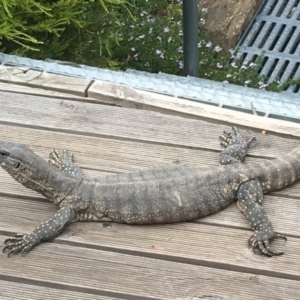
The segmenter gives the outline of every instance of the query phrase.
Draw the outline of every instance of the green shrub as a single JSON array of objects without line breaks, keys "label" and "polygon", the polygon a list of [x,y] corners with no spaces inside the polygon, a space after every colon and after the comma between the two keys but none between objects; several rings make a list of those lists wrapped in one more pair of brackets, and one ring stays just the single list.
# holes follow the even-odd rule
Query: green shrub
[{"label": "green shrub", "polygon": [[[48,57],[57,59],[66,60],[93,65],[104,66],[114,65],[110,58],[110,53],[111,49],[117,46],[119,39],[117,32],[118,17],[122,18],[122,13],[127,12],[127,17],[132,17],[128,9],[128,4],[126,0],[43,0],[39,1],[29,0],[0,0],[0,16],[1,20],[0,27],[0,43],[1,51],[6,53],[19,55],[39,59],[44,59]],[[110,32],[103,30],[106,27],[110,27]]]},{"label": "green shrub", "polygon": [[[6,53],[29,57],[42,60],[49,58],[106,68],[121,69],[131,68],[154,73],[161,72],[182,75],[183,69],[182,0],[43,0],[39,1],[29,0],[0,0],[0,50]],[[229,53],[222,52],[222,45],[213,45],[201,26],[205,23],[206,8],[202,8],[199,12],[200,16],[199,25],[199,76],[203,78],[274,91],[280,91],[293,84],[300,84],[300,79],[291,80],[281,83],[278,77],[270,84],[267,77],[258,75],[262,66],[263,54],[259,55],[254,61],[244,62],[236,60],[232,49]]]}]

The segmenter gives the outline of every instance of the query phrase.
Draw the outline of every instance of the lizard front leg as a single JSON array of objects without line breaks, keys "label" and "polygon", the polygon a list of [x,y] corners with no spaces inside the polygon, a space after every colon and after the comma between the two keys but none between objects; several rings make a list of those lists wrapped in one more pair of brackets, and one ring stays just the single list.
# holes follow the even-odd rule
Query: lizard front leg
[{"label": "lizard front leg", "polygon": [[244,213],[248,220],[251,227],[254,231],[254,234],[250,237],[249,241],[249,245],[252,246],[253,250],[259,249],[263,254],[269,256],[277,255],[281,255],[285,252],[278,250],[274,250],[270,245],[270,241],[274,239],[279,238],[287,240],[285,236],[275,232],[271,223],[264,209],[261,205],[263,197],[263,193],[262,188],[260,182],[256,179],[257,180],[252,180],[246,183],[242,184],[237,193],[238,200],[237,204],[239,209]]},{"label": "lizard front leg", "polygon": [[75,211],[74,211],[67,207],[63,207],[50,219],[40,224],[32,233],[25,235],[18,234],[14,237],[6,239],[4,242],[5,245],[3,249],[3,253],[8,251],[8,257],[12,254],[17,254],[21,252],[22,255],[27,252],[28,252],[34,247],[39,244],[43,241],[47,241],[51,240],[60,234],[66,226],[74,220],[76,215]]},{"label": "lizard front leg", "polygon": [[246,155],[251,143],[255,140],[255,137],[253,137],[246,139],[242,136],[236,127],[232,127],[232,132],[224,131],[224,135],[220,136],[221,143],[220,144],[226,148],[221,151],[219,161],[221,165],[225,165],[243,162],[246,156]]}]

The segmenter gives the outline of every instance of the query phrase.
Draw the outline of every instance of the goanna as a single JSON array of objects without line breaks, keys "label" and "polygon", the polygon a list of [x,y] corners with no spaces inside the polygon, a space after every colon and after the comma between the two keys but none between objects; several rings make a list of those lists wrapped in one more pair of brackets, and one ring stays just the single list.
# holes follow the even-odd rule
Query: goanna
[{"label": "goanna", "polygon": [[54,151],[50,154],[50,164],[24,145],[10,142],[0,142],[0,161],[2,168],[8,172],[13,178],[27,187],[40,193],[59,207],[58,212],[50,219],[42,223],[31,234],[19,235],[6,239],[3,252],[8,252],[8,255],[27,252],[43,241],[51,240],[60,234],[68,224],[77,221],[108,221],[131,224],[157,224],[183,222],[203,217],[220,211],[236,200],[239,208],[246,216],[254,232],[248,241],[255,251],[259,249],[262,254],[270,256],[283,254],[283,251],[275,250],[270,246],[270,241],[275,238],[287,238],[275,232],[262,205],[263,194],[272,191],[280,189],[291,184],[300,179],[300,147],[294,150],[283,157],[272,160],[267,160],[242,164],[250,144],[254,138],[244,139],[235,127],[232,132],[226,132],[220,137],[221,143],[225,147],[220,155],[220,166],[214,166],[200,167],[182,164],[160,166],[129,173],[108,176],[103,178],[93,178],[84,176],[81,170],[73,161],[73,155],[65,151],[61,153]]}]

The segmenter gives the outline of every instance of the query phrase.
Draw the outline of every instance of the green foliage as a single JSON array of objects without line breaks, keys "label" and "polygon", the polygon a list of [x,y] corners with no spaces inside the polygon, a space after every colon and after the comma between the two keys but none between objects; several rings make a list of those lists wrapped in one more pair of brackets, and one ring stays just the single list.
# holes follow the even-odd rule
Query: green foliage
[{"label": "green foliage", "polygon": [[116,24],[122,13],[127,12],[127,16],[132,17],[127,7],[128,5],[127,0],[43,0],[39,1],[29,0],[0,0],[0,17],[2,21],[0,23],[0,51],[7,53],[30,57],[38,59],[44,59],[48,57],[101,66],[107,66],[111,64],[109,56],[112,48],[118,44],[119,38],[116,31],[102,32],[103,28],[112,24]]},{"label": "green foliage", "polygon": [[133,12],[135,20],[127,18],[123,20],[119,34],[122,39],[118,48],[113,51],[113,59],[119,62],[121,68],[125,69],[129,67],[132,68],[156,73],[160,71],[173,74],[181,74],[180,66],[183,52],[182,47],[182,14],[181,7],[167,1],[156,0],[144,1],[131,1],[134,7]]},{"label": "green foliage", "polygon": [[[166,1],[156,0],[141,1],[137,0],[131,0],[134,7],[133,13],[136,18],[123,20],[121,29],[119,33],[123,39],[120,42],[120,47],[116,48],[113,53],[113,59],[119,62],[121,69],[131,68],[154,73],[161,72],[182,75],[183,70],[182,4],[181,0]],[[233,49],[226,53],[222,50],[222,45],[213,45],[203,28],[207,11],[204,7],[200,11],[199,50],[199,77],[229,83],[279,92],[287,88],[288,86],[300,84],[300,78],[287,81],[283,83],[277,78],[272,82],[268,83],[268,78],[258,74],[262,67],[263,59],[263,53],[254,60],[248,62],[236,59]]]},{"label": "green foliage", "polygon": [[[43,60],[49,58],[106,68],[121,69],[131,68],[154,73],[161,72],[183,75],[183,58],[182,7],[182,0],[42,0],[38,1],[30,0],[0,0],[0,51],[7,53]],[[233,51],[226,53],[222,50],[222,45],[213,45],[201,26],[205,23],[206,9],[201,9],[200,13],[199,50],[199,77],[224,82],[280,92],[291,85],[300,85],[300,78],[280,83],[280,77],[268,83],[268,77],[258,75],[263,63],[263,53],[254,60],[247,62],[236,60]]]}]

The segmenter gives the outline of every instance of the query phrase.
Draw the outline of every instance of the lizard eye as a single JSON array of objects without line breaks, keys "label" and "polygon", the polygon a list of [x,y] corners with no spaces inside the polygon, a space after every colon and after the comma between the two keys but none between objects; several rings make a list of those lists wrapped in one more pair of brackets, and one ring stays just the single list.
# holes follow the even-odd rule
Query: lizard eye
[{"label": "lizard eye", "polygon": [[10,153],[9,152],[4,150],[0,150],[0,156],[5,157],[11,156],[10,155]]},{"label": "lizard eye", "polygon": [[17,162],[15,166],[15,169],[19,169],[19,168],[21,164],[20,162]]}]

